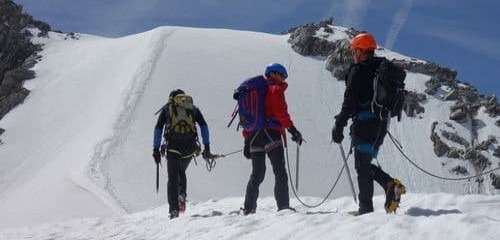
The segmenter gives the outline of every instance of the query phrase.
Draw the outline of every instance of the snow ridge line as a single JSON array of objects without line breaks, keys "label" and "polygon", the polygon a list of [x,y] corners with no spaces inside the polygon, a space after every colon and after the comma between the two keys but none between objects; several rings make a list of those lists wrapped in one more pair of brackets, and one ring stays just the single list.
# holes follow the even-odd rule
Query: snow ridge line
[{"label": "snow ridge line", "polygon": [[109,156],[111,156],[117,147],[121,144],[123,135],[126,135],[128,126],[130,125],[131,117],[144,93],[146,87],[151,80],[151,76],[155,69],[157,60],[166,46],[166,41],[178,30],[175,28],[170,30],[158,28],[154,31],[162,31],[154,40],[155,44],[150,50],[150,58],[142,63],[138,69],[142,69],[136,73],[129,90],[126,92],[122,110],[113,127],[113,135],[109,138],[102,140],[95,148],[93,157],[89,164],[87,171],[87,176],[92,182],[94,186],[81,186],[99,198],[107,205],[114,209],[119,206],[118,212],[129,212],[125,203],[120,200],[113,185],[111,183],[108,173]]}]

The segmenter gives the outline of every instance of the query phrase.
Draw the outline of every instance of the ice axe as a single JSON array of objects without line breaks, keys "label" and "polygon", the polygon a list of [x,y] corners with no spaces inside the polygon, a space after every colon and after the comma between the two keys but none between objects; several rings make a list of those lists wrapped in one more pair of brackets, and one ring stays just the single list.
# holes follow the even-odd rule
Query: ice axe
[{"label": "ice axe", "polygon": [[346,158],[344,150],[341,143],[338,143],[339,148],[343,159],[345,168],[346,168],[351,190],[354,200],[357,204],[357,200],[355,191],[351,176],[350,171],[348,165],[347,158]]},{"label": "ice axe", "polygon": [[160,163],[159,163],[157,164],[156,165],[156,193],[158,193],[159,189],[159,167]]}]

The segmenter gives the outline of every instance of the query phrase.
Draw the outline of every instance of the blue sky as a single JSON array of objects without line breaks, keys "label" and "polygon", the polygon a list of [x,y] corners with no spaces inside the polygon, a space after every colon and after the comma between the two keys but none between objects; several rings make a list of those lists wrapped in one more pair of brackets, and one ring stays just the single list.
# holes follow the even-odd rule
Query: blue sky
[{"label": "blue sky", "polygon": [[47,22],[55,29],[67,32],[79,32],[111,37],[117,37],[146,31],[158,26],[170,25],[198,27],[224,28],[272,33],[279,33],[291,27],[311,22],[316,22],[334,16],[334,24],[369,31],[375,35],[379,44],[406,55],[432,61],[459,71],[458,79],[474,84],[481,93],[500,95],[500,33],[498,25],[500,18],[500,1],[493,0],[328,0],[184,0],[13,0],[24,6],[24,10],[38,19]]}]

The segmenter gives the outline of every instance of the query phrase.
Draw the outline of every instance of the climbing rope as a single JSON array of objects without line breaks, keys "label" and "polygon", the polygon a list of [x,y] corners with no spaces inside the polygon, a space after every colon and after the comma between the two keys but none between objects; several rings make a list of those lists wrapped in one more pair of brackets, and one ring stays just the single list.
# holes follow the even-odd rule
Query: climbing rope
[{"label": "climbing rope", "polygon": [[227,157],[227,156],[238,153],[243,151],[243,149],[241,149],[225,154],[218,154],[212,155],[208,158],[204,158],[206,165],[207,171],[211,172],[216,165],[216,159],[221,158]]},{"label": "climbing rope", "polygon": [[[338,183],[345,167],[345,165],[343,165],[333,185],[325,197],[317,204],[311,205],[304,202],[298,195],[296,191],[296,189],[291,178],[291,170],[289,160],[288,147],[285,147],[286,153],[287,166],[287,170],[289,175],[289,179],[291,186],[292,191],[294,195],[301,204],[306,207],[311,208],[315,208],[320,206],[328,199]],[[299,155],[296,156],[298,162]],[[347,156],[347,160],[349,158],[350,154]],[[299,148],[299,146],[297,143],[297,148]]]},{"label": "climbing rope", "polygon": [[479,174],[473,176],[463,177],[453,178],[440,176],[432,173],[424,169],[418,165],[408,157],[406,153],[402,150],[402,147],[400,143],[394,138],[392,134],[388,131],[388,134],[391,140],[394,144],[398,150],[403,156],[406,159],[414,166],[418,169],[426,174],[439,179],[446,180],[456,181],[463,180],[467,180],[479,177],[490,173],[495,171],[500,170],[500,167],[495,168]]}]

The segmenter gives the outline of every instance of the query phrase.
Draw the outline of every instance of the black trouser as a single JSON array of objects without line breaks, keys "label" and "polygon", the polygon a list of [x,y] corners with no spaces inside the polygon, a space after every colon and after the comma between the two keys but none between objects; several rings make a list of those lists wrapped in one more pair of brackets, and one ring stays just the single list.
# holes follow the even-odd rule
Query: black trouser
[{"label": "black trouser", "polygon": [[373,212],[373,207],[372,198],[374,193],[373,184],[374,180],[386,190],[388,184],[393,178],[377,166],[371,163],[373,158],[377,156],[378,150],[382,143],[387,131],[387,122],[376,119],[363,120],[361,119],[355,118],[351,127],[351,131],[352,143],[354,148],[355,166],[357,173],[359,192],[359,212]]},{"label": "black trouser", "polygon": [[390,176],[379,167],[371,163],[372,157],[370,154],[362,153],[356,149],[354,153],[355,157],[355,166],[357,173],[359,192],[358,199],[359,197],[359,212],[373,212],[373,206],[372,199],[374,192],[373,181],[375,180],[381,186],[386,190],[387,185],[393,178]]},{"label": "black trouser", "polygon": [[167,194],[169,205],[169,212],[172,212],[174,210],[179,210],[178,200],[179,202],[179,196],[186,198],[187,181],[186,174],[186,170],[192,158],[181,158],[177,153],[167,152],[167,159],[168,179],[168,183]]},{"label": "black trouser", "polygon": [[244,206],[245,209],[256,209],[259,192],[259,187],[265,177],[266,165],[265,161],[266,153],[270,160],[275,177],[274,195],[277,203],[278,210],[284,209],[289,207],[289,200],[288,179],[285,167],[285,163],[284,150],[281,138],[281,132],[274,130],[260,130],[251,145],[251,150],[252,172],[247,185]]}]

